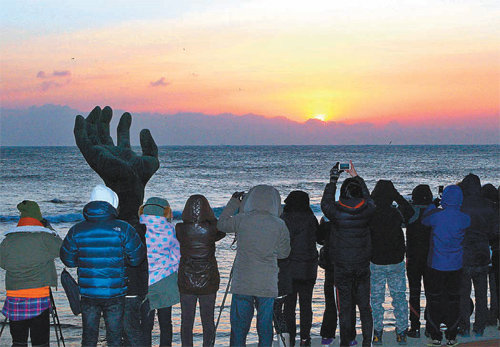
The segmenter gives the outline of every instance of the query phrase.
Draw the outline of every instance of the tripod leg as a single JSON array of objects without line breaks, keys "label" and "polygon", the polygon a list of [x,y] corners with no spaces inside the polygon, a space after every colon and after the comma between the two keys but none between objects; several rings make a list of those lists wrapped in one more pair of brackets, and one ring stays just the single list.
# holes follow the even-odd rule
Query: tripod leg
[{"label": "tripod leg", "polygon": [[2,323],[2,326],[0,332],[0,337],[2,336],[5,326],[7,322],[8,318],[6,317]]},{"label": "tripod leg", "polygon": [[54,328],[56,336],[58,347],[60,347],[60,341],[62,342],[62,346],[65,347],[65,343],[64,338],[62,333],[62,329],[59,318],[57,312],[54,298],[53,297],[51,289],[50,290],[50,298],[52,306],[51,312],[54,324]]}]

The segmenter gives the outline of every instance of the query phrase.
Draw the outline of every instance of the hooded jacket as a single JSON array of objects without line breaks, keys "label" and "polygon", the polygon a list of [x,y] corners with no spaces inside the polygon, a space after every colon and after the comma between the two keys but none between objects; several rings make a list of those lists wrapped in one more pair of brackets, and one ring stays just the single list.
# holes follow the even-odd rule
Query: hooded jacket
[{"label": "hooded jacket", "polygon": [[83,212],[85,220],[73,226],[69,231],[60,250],[60,258],[67,267],[78,267],[78,282],[80,289],[80,293],[83,297],[107,299],[127,295],[127,282],[126,267],[127,263],[133,266],[139,265],[145,258],[146,250],[137,233],[131,225],[123,221],[116,219],[118,215],[117,210],[107,202],[101,201],[92,201],[85,206]]},{"label": "hooded jacket", "polygon": [[470,226],[465,230],[464,249],[464,266],[470,266],[474,267],[483,266],[487,266],[490,262],[489,241],[495,238],[498,231],[498,214],[492,203],[481,195],[481,186],[479,177],[473,174],[468,174],[460,184],[464,196],[461,211],[470,216],[471,220]]},{"label": "hooded jacket", "polygon": [[463,194],[460,188],[454,184],[444,189],[441,204],[442,208],[437,208],[431,204],[423,216],[422,224],[432,227],[431,241],[428,256],[427,265],[432,268],[441,271],[455,271],[463,268],[463,241],[466,228],[470,226],[470,217],[466,214],[460,211],[463,199]]},{"label": "hooded jacket", "polygon": [[430,241],[431,227],[422,224],[422,220],[424,213],[433,202],[433,197],[429,185],[419,185],[412,190],[412,202],[411,207],[413,208],[414,212],[413,216],[406,222],[406,234],[407,250],[406,255],[408,261],[413,261],[426,263],[428,254]]},{"label": "hooded jacket", "polygon": [[285,200],[284,212],[281,217],[285,222],[290,234],[290,239],[291,251],[288,257],[291,277],[294,279],[316,279],[318,262],[318,254],[316,246],[316,235],[318,232],[318,221],[310,207],[308,194],[302,191],[292,191]]},{"label": "hooded jacket", "polygon": [[[280,214],[281,201],[279,193],[275,188],[267,185],[260,185],[252,188],[241,202],[235,198],[231,198],[221,215],[217,224],[218,229],[227,233],[236,233],[237,243],[237,250],[233,270],[233,280],[230,292],[237,294],[264,297],[278,297],[278,270],[277,259],[282,259],[288,257],[290,250],[290,243],[289,232],[284,221],[279,218]],[[239,214],[234,214],[239,208]]]},{"label": "hooded jacket", "polygon": [[[357,265],[368,266],[371,258],[371,253],[372,249],[369,222],[375,210],[375,205],[371,197],[364,181],[361,177],[357,176],[356,177],[345,179],[341,188],[341,193],[339,201],[335,201],[336,183],[330,183],[326,185],[321,202],[321,208],[323,213],[332,223],[332,229],[334,232],[329,238],[329,257],[333,260],[333,264]],[[352,197],[349,193],[349,185],[356,185],[359,190],[362,197]]]},{"label": "hooded jacket", "polygon": [[207,199],[202,195],[192,195],[187,201],[182,214],[182,218],[183,222],[176,224],[176,232],[180,245],[180,249],[181,255],[179,268],[178,283],[180,294],[203,295],[216,293],[219,289],[220,279],[217,262],[215,255],[215,242],[225,237],[225,234],[217,230],[217,221]]},{"label": "hooded jacket", "polygon": [[54,260],[59,254],[59,249],[62,243],[62,239],[58,236],[56,232],[42,226],[28,225],[23,225],[14,228],[5,233],[5,237],[0,245],[0,267],[6,270],[5,279],[5,290],[15,290],[37,288],[48,286],[57,286],[57,275]]},{"label": "hooded jacket", "polygon": [[[379,180],[376,185],[371,195],[376,207],[374,214],[370,222],[372,249],[372,257],[371,262],[378,265],[382,265],[397,264],[403,261],[405,252],[405,242],[402,224],[410,218],[414,212],[409,203],[399,194],[390,180]],[[398,202],[398,208],[392,206],[393,201]]]}]

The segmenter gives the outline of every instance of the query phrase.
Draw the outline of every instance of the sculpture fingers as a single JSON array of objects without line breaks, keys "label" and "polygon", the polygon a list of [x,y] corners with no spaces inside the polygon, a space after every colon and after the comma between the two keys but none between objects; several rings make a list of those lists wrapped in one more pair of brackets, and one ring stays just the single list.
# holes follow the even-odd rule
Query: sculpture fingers
[{"label": "sculpture fingers", "polygon": [[93,145],[88,136],[87,131],[87,126],[85,118],[81,115],[77,115],[75,119],[74,132],[75,140],[78,147],[86,159],[91,156],[91,152],[93,151]]},{"label": "sculpture fingers", "polygon": [[140,133],[140,142],[142,150],[144,156],[150,156],[156,158],[158,158],[158,149],[156,144],[149,130],[150,129],[143,129]]},{"label": "sculpture fingers", "polygon": [[98,135],[100,141],[103,145],[107,145],[114,146],[113,140],[111,136],[110,135],[110,127],[109,129],[110,122],[112,118],[112,109],[108,106],[107,106],[102,110],[101,115],[99,121],[97,124]]},{"label": "sculpture fingers", "polygon": [[96,145],[101,144],[101,142],[98,135],[98,124],[100,121],[101,112],[101,108],[97,105],[89,114],[86,119],[86,123],[87,135],[92,144]]},{"label": "sculpture fingers", "polygon": [[121,116],[117,129],[117,145],[121,147],[130,148],[130,128],[132,119],[130,113],[126,112]]}]

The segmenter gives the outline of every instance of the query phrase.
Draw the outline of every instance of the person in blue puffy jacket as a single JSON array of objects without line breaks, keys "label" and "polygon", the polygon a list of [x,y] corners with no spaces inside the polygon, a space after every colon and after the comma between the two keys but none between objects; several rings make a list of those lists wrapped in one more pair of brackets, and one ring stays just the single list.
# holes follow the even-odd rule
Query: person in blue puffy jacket
[{"label": "person in blue puffy jacket", "polygon": [[82,346],[96,346],[99,333],[99,323],[102,312],[106,326],[106,338],[108,346],[120,346],[123,327],[123,317],[125,298],[127,290],[126,264],[137,266],[145,257],[146,249],[135,230],[130,224],[117,219],[118,197],[112,190],[102,185],[98,185],[92,190],[90,202],[82,209],[85,220],[73,226],[69,231],[63,242],[60,251],[60,258],[67,267],[78,267],[78,282],[80,289],[83,326]]},{"label": "person in blue puffy jacket", "polygon": [[[468,215],[460,211],[463,200],[462,190],[456,184],[444,188],[441,204],[442,208],[437,208],[431,204],[424,214],[422,224],[432,228],[427,264],[427,270],[424,278],[427,303],[427,320],[432,340],[429,345],[441,346],[442,334],[440,330],[440,323],[444,322],[447,326],[446,335],[448,347],[457,345],[456,338],[459,319],[460,285],[463,262],[463,245],[465,230],[470,225],[471,219]],[[446,300],[446,310],[443,310],[443,304]]]}]

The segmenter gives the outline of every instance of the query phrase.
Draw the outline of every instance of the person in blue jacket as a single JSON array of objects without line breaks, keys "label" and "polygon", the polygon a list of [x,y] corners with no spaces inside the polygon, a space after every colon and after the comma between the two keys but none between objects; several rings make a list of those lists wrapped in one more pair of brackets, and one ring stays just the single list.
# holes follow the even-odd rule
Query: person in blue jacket
[{"label": "person in blue jacket", "polygon": [[108,346],[121,346],[124,307],[127,288],[126,263],[136,267],[146,256],[146,249],[135,230],[130,224],[117,219],[118,196],[111,190],[103,185],[98,185],[92,190],[90,202],[82,209],[85,220],[73,226],[69,231],[63,242],[60,251],[60,258],[67,267],[78,267],[78,283],[80,288],[82,316],[83,323],[82,346],[96,346],[99,333],[99,322],[102,313],[106,326],[106,338]]},{"label": "person in blue jacket", "polygon": [[[458,344],[456,340],[457,330],[459,321],[460,285],[463,262],[463,242],[466,228],[470,225],[471,220],[468,215],[460,211],[463,199],[462,189],[455,185],[450,185],[444,189],[440,209],[431,204],[424,214],[422,224],[432,227],[429,251],[427,261],[427,271],[424,277],[427,305],[427,322],[430,330],[431,338],[430,346],[441,346],[442,334],[440,330],[440,323],[444,322],[447,327],[446,334],[447,346],[454,346]],[[446,300],[446,309],[443,311],[443,304]]]}]

